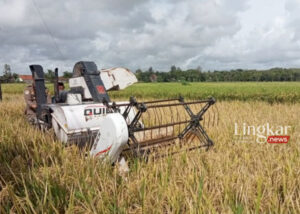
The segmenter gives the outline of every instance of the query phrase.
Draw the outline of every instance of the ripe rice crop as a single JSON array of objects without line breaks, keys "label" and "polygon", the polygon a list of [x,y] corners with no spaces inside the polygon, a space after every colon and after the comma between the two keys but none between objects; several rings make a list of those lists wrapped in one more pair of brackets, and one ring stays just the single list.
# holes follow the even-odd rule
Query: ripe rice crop
[{"label": "ripe rice crop", "polygon": [[[165,84],[138,84],[123,91],[111,93],[111,97],[126,100],[131,94],[143,99],[172,97],[181,94],[190,99],[202,98],[212,95],[218,98],[219,124],[207,130],[209,135],[215,141],[215,146],[208,151],[202,150],[181,153],[163,158],[149,160],[129,159],[130,171],[125,177],[120,176],[116,167],[110,165],[86,156],[75,147],[65,147],[54,139],[52,132],[43,133],[28,124],[24,117],[24,102],[21,94],[25,85],[17,85],[15,89],[8,85],[3,86],[4,101],[0,103],[0,213],[157,213],[300,213],[300,126],[299,83],[283,83],[278,87],[273,83],[264,83],[255,87],[256,83],[223,83],[197,83],[186,86],[175,83]],[[267,123],[291,127],[289,131],[290,141],[286,144],[257,143],[254,139],[244,143],[235,137],[235,124],[259,126]]]}]

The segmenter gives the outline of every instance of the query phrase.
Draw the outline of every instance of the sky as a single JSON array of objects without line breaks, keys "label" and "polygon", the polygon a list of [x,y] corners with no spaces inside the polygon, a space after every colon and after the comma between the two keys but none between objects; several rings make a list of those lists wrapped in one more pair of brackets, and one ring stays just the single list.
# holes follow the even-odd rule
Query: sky
[{"label": "sky", "polygon": [[154,70],[168,71],[172,65],[185,69],[200,67],[204,70],[255,69],[266,69],[274,67],[300,67],[300,0],[174,0],[63,0],[0,0],[0,76],[3,70],[4,64],[10,64],[12,72],[23,74],[30,74],[28,66],[32,64],[40,64],[46,69],[59,68],[61,72],[66,70],[71,71],[75,63],[82,60],[94,61],[99,69],[114,67],[125,67],[134,71],[139,68],[148,69],[151,65]]}]

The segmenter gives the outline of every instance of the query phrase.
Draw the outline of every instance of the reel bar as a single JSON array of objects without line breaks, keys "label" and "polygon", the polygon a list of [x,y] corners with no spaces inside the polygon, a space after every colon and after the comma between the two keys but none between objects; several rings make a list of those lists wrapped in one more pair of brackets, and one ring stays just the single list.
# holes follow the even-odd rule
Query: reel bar
[{"label": "reel bar", "polygon": [[176,101],[180,100],[180,98],[177,98],[173,99],[165,99],[161,100],[149,101],[144,102],[144,104],[149,104],[156,103],[167,102]]},{"label": "reel bar", "polygon": [[[175,143],[176,142],[171,142],[169,141],[173,141],[177,139],[179,137],[166,137],[164,138],[151,140],[139,142],[138,144],[139,144],[140,151],[142,150],[140,149],[145,149],[146,147],[150,147],[154,146],[158,144],[161,146],[163,146],[162,143],[166,144],[167,142],[169,146],[170,145]],[[131,148],[134,147],[134,144],[130,144],[129,147],[124,149],[123,151],[125,152],[133,149]]]},{"label": "reel bar", "polygon": [[[212,105],[216,102],[214,98],[203,100],[185,102],[183,98],[181,97],[177,99],[172,99],[142,102],[138,102],[133,98],[131,98],[129,104],[124,104],[129,109],[135,107],[136,109],[136,114],[134,118],[128,126],[129,134],[129,139],[128,143],[129,147],[123,151],[131,150],[134,154],[138,155],[146,149],[151,151],[151,147],[155,147],[174,144],[178,138],[181,145],[186,136],[192,136],[192,142],[197,137],[200,143],[199,145],[190,145],[192,149],[198,148],[204,146],[208,148],[214,144],[212,140],[208,136],[200,123],[203,119],[203,116]],[[152,105],[155,103],[162,103],[164,104]],[[196,107],[195,104],[204,104]],[[127,113],[123,114],[126,120]],[[191,110],[197,110],[196,114]],[[175,103],[171,103],[174,101],[179,101]],[[170,103],[163,103],[165,102],[172,102]],[[150,104],[149,106],[145,104]]]},{"label": "reel bar", "polygon": [[[135,98],[131,97],[129,103],[130,104],[142,104],[140,103],[149,104],[157,103],[168,102],[179,101],[180,99],[181,98],[167,99],[159,100],[149,101],[139,102],[141,103],[136,102]],[[128,103],[125,103],[121,104],[113,104],[109,107],[119,107],[128,106]]]},{"label": "reel bar", "polygon": [[[184,105],[184,104],[188,105],[195,104],[206,103],[211,101],[211,99],[207,100],[201,100],[197,101],[185,102],[184,101],[179,103],[171,103],[156,105],[152,105],[146,107],[148,108],[153,108],[177,106]],[[178,101],[180,101],[180,99],[169,99],[165,100],[151,101],[142,102],[138,102],[134,103],[130,102],[128,105],[128,103],[120,104],[115,104],[109,105],[110,108],[117,107],[121,107],[130,105],[149,104],[165,102]]]},{"label": "reel bar", "polygon": [[165,124],[151,127],[143,128],[133,128],[132,131],[135,132],[144,131],[156,129],[170,127],[168,126],[172,126],[188,123],[192,121],[190,120],[191,121],[186,121],[176,122]]},{"label": "reel bar", "polygon": [[145,147],[146,146],[151,146],[162,143],[163,142],[167,142],[172,141],[177,139],[176,135],[175,137],[167,137],[159,139],[155,139],[147,141],[140,142],[141,146]]},{"label": "reel bar", "polygon": [[153,108],[158,108],[169,107],[173,106],[188,105],[197,104],[210,102],[212,100],[201,100],[197,101],[186,102],[174,103],[166,104],[147,106],[148,109]]}]

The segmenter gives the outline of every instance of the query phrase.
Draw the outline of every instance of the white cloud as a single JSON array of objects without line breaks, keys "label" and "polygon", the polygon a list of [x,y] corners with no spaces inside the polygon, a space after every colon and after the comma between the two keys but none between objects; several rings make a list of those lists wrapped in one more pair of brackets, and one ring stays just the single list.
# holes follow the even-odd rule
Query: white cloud
[{"label": "white cloud", "polygon": [[23,0],[2,0],[2,3],[0,0],[0,24],[1,26],[12,25],[18,25],[23,20],[25,16],[25,12],[26,2]]},{"label": "white cloud", "polygon": [[[162,70],[168,70],[171,65],[187,68],[200,66],[207,69],[258,68],[281,66],[293,67],[300,66],[300,62],[297,58],[300,51],[300,28],[299,24],[300,16],[300,4],[298,0],[249,0],[245,1],[235,0],[194,0],[178,1],[166,0],[162,1],[146,0],[92,1],[67,0],[63,1],[37,0],[28,1],[22,0],[0,0],[0,51],[1,57],[0,64],[9,63],[14,72],[29,73],[28,64],[33,63],[43,64],[45,68],[61,67],[61,70],[70,70],[77,60],[92,60],[96,62],[99,68],[114,66],[124,66],[132,69],[153,67]],[[53,37],[49,36],[48,28]]]}]

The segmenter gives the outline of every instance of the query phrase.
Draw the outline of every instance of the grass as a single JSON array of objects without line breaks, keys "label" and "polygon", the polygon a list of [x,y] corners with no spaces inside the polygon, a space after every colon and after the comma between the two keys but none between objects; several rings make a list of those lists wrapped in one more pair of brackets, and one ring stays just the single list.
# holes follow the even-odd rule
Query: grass
[{"label": "grass", "polygon": [[219,100],[227,100],[225,101],[236,100],[247,101],[251,100],[256,101],[279,102],[300,102],[300,82],[282,82],[260,83],[253,82],[247,83],[226,83],[190,83],[188,86],[180,83],[155,83],[151,84],[143,83],[137,84],[130,87],[123,91],[117,92],[111,92],[111,96],[115,98],[121,98],[131,96],[143,99],[148,98],[168,98],[177,97],[181,95],[187,99],[203,99],[212,96]]},{"label": "grass", "polygon": [[[219,111],[220,121],[218,126],[209,129],[208,133],[215,142],[215,146],[210,151],[199,150],[159,159],[150,159],[147,163],[143,160],[129,159],[130,171],[124,178],[119,175],[117,168],[85,156],[75,147],[65,147],[54,139],[51,133],[43,133],[27,124],[23,115],[24,109],[24,103],[20,88],[13,90],[4,84],[4,100],[0,104],[0,213],[157,213],[300,213],[300,166],[299,162],[300,152],[300,120],[299,116],[300,106],[298,99],[295,103],[286,100],[282,103],[272,103],[257,101],[250,98],[248,102],[223,100],[217,103]],[[289,133],[290,139],[289,144],[258,144],[254,140],[247,143],[243,143],[235,140],[234,131],[234,123],[242,124],[261,125],[268,123],[274,126],[279,125],[288,125],[292,127]],[[159,85],[160,92],[152,95],[147,90],[154,90],[155,84],[139,84],[124,91],[111,93],[113,97],[126,97],[138,88],[137,94],[141,99],[145,99],[170,93],[169,98],[178,92],[168,90],[175,85],[181,88],[190,87],[173,84]],[[276,83],[272,83],[253,88],[253,91],[259,91],[263,94],[276,93],[270,96],[290,97],[289,90],[299,96],[299,87],[298,83],[289,84],[285,83],[274,91]],[[228,88],[235,88],[233,83],[224,83],[221,91],[217,93],[217,84],[209,83],[203,85],[191,84],[192,92],[184,91],[187,95],[202,87],[211,88],[215,94],[232,93]],[[246,91],[253,93],[250,86],[257,83],[249,83],[245,86],[237,85],[241,97]],[[145,95],[141,94],[141,90],[145,90]],[[192,98],[199,96],[191,94]]]},{"label": "grass", "polygon": [[[139,99],[148,99],[171,98],[178,97],[181,95],[188,99],[203,99],[212,96],[219,100],[229,101],[233,100],[248,101],[265,101],[270,103],[279,102],[300,103],[300,82],[243,82],[233,83],[221,82],[219,83],[191,83],[187,84],[177,83],[139,83],[131,86],[122,91],[115,91],[109,92],[111,98],[118,99],[129,99],[130,96],[134,96]],[[25,86],[24,84],[3,84],[3,93],[12,94],[21,94]],[[53,91],[52,84],[47,84],[48,88]]]}]

